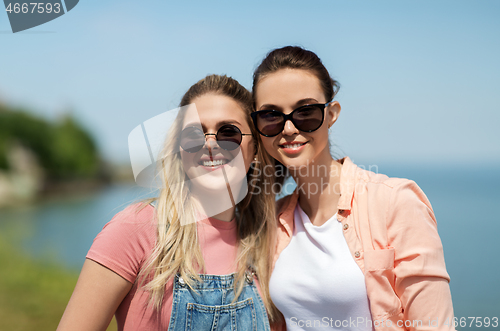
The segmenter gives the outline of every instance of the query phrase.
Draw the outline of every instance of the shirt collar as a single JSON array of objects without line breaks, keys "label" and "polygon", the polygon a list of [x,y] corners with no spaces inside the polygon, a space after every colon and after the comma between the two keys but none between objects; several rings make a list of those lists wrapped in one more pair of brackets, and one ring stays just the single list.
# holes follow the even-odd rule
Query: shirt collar
[{"label": "shirt collar", "polygon": [[355,184],[356,180],[356,174],[358,167],[351,161],[349,157],[345,157],[338,161],[343,164],[340,176],[340,197],[338,205],[338,210],[351,210],[352,200],[354,193]]},{"label": "shirt collar", "polygon": [[[349,157],[346,157],[337,161],[343,165],[340,176],[340,197],[338,205],[338,210],[351,210],[352,201],[358,167],[351,161]],[[298,199],[298,190],[296,189],[292,194],[284,198],[285,200],[278,214],[278,219],[290,236],[293,234],[293,220],[294,212]]]}]

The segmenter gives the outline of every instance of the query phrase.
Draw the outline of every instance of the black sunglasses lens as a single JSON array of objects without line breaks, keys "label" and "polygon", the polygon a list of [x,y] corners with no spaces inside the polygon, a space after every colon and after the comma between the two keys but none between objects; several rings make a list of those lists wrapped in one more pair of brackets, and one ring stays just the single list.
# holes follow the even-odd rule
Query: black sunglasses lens
[{"label": "black sunglasses lens", "polygon": [[301,107],[294,111],[292,115],[293,121],[297,129],[307,132],[311,132],[317,130],[321,125],[323,121],[323,112],[321,107],[314,105],[307,106]]},{"label": "black sunglasses lens", "polygon": [[242,140],[242,135],[240,130],[236,126],[232,125],[223,125],[217,132],[217,142],[220,147],[225,150],[233,150],[237,149],[240,145]]},{"label": "black sunglasses lens", "polygon": [[284,126],[284,118],[282,114],[278,112],[274,111],[262,111],[257,114],[256,121],[256,126],[259,131],[263,134],[267,136],[274,136],[278,134],[283,130]]},{"label": "black sunglasses lens", "polygon": [[189,127],[182,130],[180,137],[180,145],[183,150],[190,153],[194,153],[200,150],[204,146],[205,142],[205,136],[202,130],[198,128],[194,127]]},{"label": "black sunglasses lens", "polygon": [[[195,153],[202,149],[206,141],[204,132],[200,129],[195,127],[189,127],[182,130],[180,137],[180,145],[183,150],[190,153]],[[229,151],[237,149],[240,145],[242,140],[242,135],[240,130],[235,125],[223,125],[217,132],[216,136],[219,147],[225,150],[229,150]]]}]

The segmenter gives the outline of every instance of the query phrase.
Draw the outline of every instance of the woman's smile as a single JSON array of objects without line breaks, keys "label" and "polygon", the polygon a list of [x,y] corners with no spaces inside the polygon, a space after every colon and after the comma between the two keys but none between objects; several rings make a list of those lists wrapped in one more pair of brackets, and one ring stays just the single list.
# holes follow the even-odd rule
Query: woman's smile
[{"label": "woman's smile", "polygon": [[294,141],[290,142],[286,142],[278,145],[279,147],[284,153],[289,154],[297,154],[301,152],[305,147],[307,143],[308,142],[299,142]]},{"label": "woman's smile", "polygon": [[205,154],[202,154],[197,163],[198,165],[203,167],[207,169],[208,170],[214,170],[220,167],[229,163],[233,159],[227,157],[220,153],[214,155],[203,153]]}]

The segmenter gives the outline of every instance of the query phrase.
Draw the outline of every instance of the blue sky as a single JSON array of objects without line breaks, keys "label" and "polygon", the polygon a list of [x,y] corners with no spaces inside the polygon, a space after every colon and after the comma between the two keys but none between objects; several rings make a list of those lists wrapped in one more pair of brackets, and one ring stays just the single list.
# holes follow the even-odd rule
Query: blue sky
[{"label": "blue sky", "polygon": [[337,98],[342,106],[341,116],[334,127],[332,136],[337,154],[347,155],[360,164],[383,164],[446,165],[471,162],[488,166],[500,164],[500,15],[500,1],[378,1],[329,0],[325,1],[175,1],[81,1],[72,11],[53,21],[24,32],[12,34],[6,12],[0,12],[0,101],[30,109],[47,118],[56,118],[69,110],[94,134],[105,157],[116,162],[128,162],[127,136],[133,128],[149,118],[176,107],[182,95],[191,84],[210,73],[229,74],[250,89],[253,70],[270,49],[291,44],[303,46],[317,53],[341,87]]}]

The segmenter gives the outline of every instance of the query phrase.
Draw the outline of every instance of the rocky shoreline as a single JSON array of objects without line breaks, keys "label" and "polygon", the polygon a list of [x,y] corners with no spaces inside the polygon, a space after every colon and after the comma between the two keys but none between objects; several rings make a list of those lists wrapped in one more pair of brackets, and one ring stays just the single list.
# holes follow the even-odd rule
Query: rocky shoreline
[{"label": "rocky shoreline", "polygon": [[94,192],[99,190],[115,182],[128,182],[134,180],[129,166],[113,167],[104,165],[100,175],[89,178],[69,178],[56,180],[48,178],[45,171],[41,166],[33,152],[29,149],[20,144],[13,144],[6,155],[10,166],[10,170],[4,170],[0,169],[0,208],[18,207],[24,205],[60,197],[66,197]]}]

